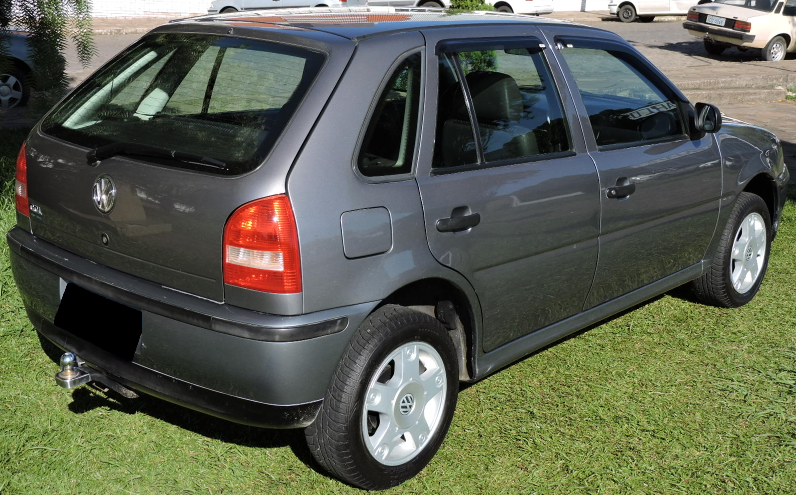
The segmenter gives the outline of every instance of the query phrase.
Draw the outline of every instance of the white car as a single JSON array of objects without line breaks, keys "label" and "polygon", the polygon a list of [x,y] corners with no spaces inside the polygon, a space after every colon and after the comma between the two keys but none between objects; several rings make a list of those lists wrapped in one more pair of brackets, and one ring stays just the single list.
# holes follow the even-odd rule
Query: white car
[{"label": "white car", "polygon": [[486,3],[493,6],[497,12],[501,12],[538,15],[543,14],[548,14],[553,12],[553,5],[552,0],[485,0]]},{"label": "white car", "polygon": [[417,6],[443,8],[451,8],[450,0],[333,0],[214,0],[208,10],[208,14],[238,12],[236,11],[285,8],[312,7],[343,7],[376,6],[408,7]]},{"label": "white car", "polygon": [[718,0],[694,7],[688,13],[688,17],[683,26],[691,34],[703,39],[705,48],[709,54],[718,55],[731,45],[743,50],[751,48],[761,49],[762,60],[771,61],[782,61],[787,53],[796,52],[796,0]]},{"label": "white car", "polygon": [[614,15],[617,15],[622,22],[632,22],[637,19],[642,22],[651,22],[656,15],[686,15],[689,9],[693,6],[697,4],[697,0],[611,0],[608,5],[609,12]]}]

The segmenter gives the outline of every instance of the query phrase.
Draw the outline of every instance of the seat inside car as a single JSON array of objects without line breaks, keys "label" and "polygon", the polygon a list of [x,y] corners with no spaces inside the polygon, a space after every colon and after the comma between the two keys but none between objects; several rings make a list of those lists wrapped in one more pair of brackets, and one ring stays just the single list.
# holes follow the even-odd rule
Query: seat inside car
[{"label": "seat inside car", "polygon": [[[539,153],[537,142],[532,130],[520,124],[524,109],[523,99],[517,82],[510,76],[501,72],[475,71],[465,76],[472,98],[479,129],[480,137],[486,161],[495,161],[535,155]],[[443,150],[445,167],[463,164],[462,154],[472,153],[472,132],[469,121],[466,106],[460,103],[443,125]],[[463,101],[456,93],[461,91],[457,84],[452,91],[446,91],[450,96],[449,102]]]}]

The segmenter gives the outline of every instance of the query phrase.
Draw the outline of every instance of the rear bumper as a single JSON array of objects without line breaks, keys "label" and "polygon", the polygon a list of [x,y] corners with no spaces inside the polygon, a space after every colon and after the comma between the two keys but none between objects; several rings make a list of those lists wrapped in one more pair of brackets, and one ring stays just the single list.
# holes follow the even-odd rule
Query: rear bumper
[{"label": "rear bumper", "polygon": [[739,41],[745,43],[752,43],[755,39],[755,35],[744,33],[730,29],[718,27],[709,27],[708,25],[691,21],[685,21],[682,26],[693,33],[690,33],[701,37],[703,33],[709,35],[712,37],[717,37],[719,41],[728,41],[721,38],[726,38],[737,44]]},{"label": "rear bumper", "polygon": [[[270,315],[222,304],[173,290],[117,271],[66,252],[18,228],[8,232],[12,270],[30,319],[39,332],[61,348],[75,353],[91,367],[128,387],[223,418],[242,423],[277,428],[306,426],[313,420],[351,334],[378,303],[374,302],[297,316]],[[102,296],[140,310],[142,315],[142,333],[132,361],[124,360],[53,325],[66,283],[73,283]],[[91,308],[85,308],[87,318],[91,318]],[[107,327],[113,331],[111,320]]]}]

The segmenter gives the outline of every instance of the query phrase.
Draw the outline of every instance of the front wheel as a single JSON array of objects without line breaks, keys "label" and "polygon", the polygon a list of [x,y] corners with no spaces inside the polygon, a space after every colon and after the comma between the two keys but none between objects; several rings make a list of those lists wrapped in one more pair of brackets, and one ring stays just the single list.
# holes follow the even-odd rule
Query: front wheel
[{"label": "front wheel", "polygon": [[365,489],[383,489],[400,484],[419,473],[428,463],[441,445],[452,420],[458,393],[458,361],[453,342],[440,322],[431,316],[401,306],[387,305],[374,312],[357,330],[342,357],[315,421],[305,431],[306,440],[314,458],[329,472],[344,481]]},{"label": "front wheel", "polygon": [[762,49],[762,58],[766,61],[780,61],[784,59],[786,54],[787,44],[785,40],[782,36],[776,36],[769,41],[769,43]]},{"label": "front wheel", "polygon": [[622,6],[619,10],[617,15],[622,22],[628,22],[626,23],[632,22],[636,20],[637,16],[636,10],[633,5],[627,4]]},{"label": "front wheel", "polygon": [[437,8],[441,9],[444,8],[443,4],[439,2],[435,1],[431,0],[433,1],[426,1],[419,5],[422,7],[433,8]]},{"label": "front wheel", "polygon": [[238,12],[239,11],[235,8],[231,7],[225,7],[227,8],[223,8],[220,12],[222,14]]},{"label": "front wheel", "polygon": [[692,282],[692,288],[698,299],[705,303],[722,307],[739,307],[749,302],[758,291],[767,269],[771,240],[771,230],[770,215],[767,205],[759,196],[744,192],[739,195],[721,238],[713,261],[708,271],[701,277]]},{"label": "front wheel", "polygon": [[495,9],[498,12],[508,13],[512,13],[514,12],[512,8],[508,5],[506,5],[504,4]]},{"label": "front wheel", "polygon": [[0,109],[7,109],[25,105],[29,99],[30,89],[26,73],[19,69],[15,68],[4,74],[0,73]]}]

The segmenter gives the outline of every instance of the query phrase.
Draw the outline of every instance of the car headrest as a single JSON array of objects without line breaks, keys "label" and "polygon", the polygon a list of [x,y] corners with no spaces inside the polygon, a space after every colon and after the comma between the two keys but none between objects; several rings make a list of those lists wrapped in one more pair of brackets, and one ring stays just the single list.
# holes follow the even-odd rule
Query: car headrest
[{"label": "car headrest", "polygon": [[522,96],[516,81],[509,75],[497,72],[474,71],[468,74],[466,80],[471,93],[477,117],[480,122],[489,122],[494,121],[515,122],[521,119],[523,108]]}]

